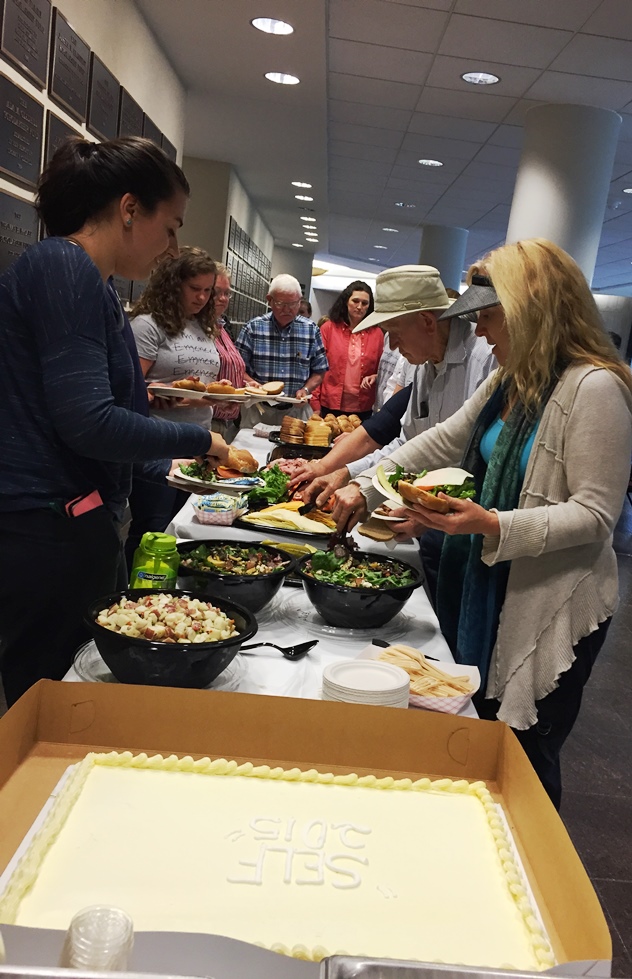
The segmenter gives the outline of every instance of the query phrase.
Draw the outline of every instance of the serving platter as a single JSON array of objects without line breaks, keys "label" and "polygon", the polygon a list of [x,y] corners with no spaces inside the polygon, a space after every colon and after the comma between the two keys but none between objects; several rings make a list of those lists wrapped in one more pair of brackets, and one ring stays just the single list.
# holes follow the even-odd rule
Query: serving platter
[{"label": "serving platter", "polygon": [[[109,670],[99,653],[94,641],[89,641],[79,648],[74,658],[73,667],[76,674],[82,681],[118,684],[119,682]],[[242,655],[238,654],[226,668],[206,689],[219,690],[233,692],[237,690],[245,672],[245,662]]]},{"label": "serving platter", "polygon": [[323,525],[323,532],[311,531],[288,527],[287,528],[278,526],[278,524],[264,523],[260,521],[254,522],[248,520],[246,516],[236,520],[234,526],[250,530],[259,530],[272,531],[280,534],[318,539],[328,539],[335,532],[335,528],[328,529]]}]

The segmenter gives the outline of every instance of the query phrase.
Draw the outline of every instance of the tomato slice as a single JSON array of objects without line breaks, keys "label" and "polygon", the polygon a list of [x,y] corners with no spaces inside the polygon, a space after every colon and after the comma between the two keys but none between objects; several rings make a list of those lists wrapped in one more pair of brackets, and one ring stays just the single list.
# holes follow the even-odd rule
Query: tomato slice
[{"label": "tomato slice", "polygon": [[244,474],[238,470],[228,467],[218,466],[216,470],[217,476],[221,479],[238,478],[243,476]]}]

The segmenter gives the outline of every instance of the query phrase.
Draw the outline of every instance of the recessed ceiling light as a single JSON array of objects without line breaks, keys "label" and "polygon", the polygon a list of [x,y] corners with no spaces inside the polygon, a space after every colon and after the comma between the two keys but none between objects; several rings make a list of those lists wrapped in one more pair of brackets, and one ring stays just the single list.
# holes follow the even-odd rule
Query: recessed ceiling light
[{"label": "recessed ceiling light", "polygon": [[440,167],[444,164],[440,161],[432,159],[419,159],[418,162],[420,165],[428,167]]},{"label": "recessed ceiling light", "polygon": [[373,246],[375,249],[386,250],[387,248],[387,246],[381,245],[375,245]]},{"label": "recessed ceiling light", "polygon": [[413,203],[401,202],[395,202],[395,206],[402,208],[414,208],[417,206]]},{"label": "recessed ceiling light", "polygon": [[399,229],[397,229],[389,227],[385,227],[381,230],[385,232],[395,233],[399,233]]},{"label": "recessed ceiling light", "polygon": [[300,218],[301,221],[309,223],[315,223],[316,219],[312,217],[309,217],[301,215]]},{"label": "recessed ceiling light", "polygon": [[630,194],[632,194],[632,187],[628,188],[624,188],[623,190],[623,193]]},{"label": "recessed ceiling light", "polygon": [[297,85],[301,80],[296,76],[291,74],[280,72],[265,72],[265,78],[275,83],[287,85]]},{"label": "recessed ceiling light", "polygon": [[500,78],[494,74],[485,72],[475,72],[467,72],[461,75],[461,78],[466,82],[470,84],[481,85],[492,85],[499,82]]},{"label": "recessed ceiling light", "polygon": [[252,26],[261,31],[269,34],[282,35],[287,35],[293,33],[293,28],[290,24],[278,19],[258,17],[251,20],[250,22]]},{"label": "recessed ceiling light", "polygon": [[303,201],[313,201],[314,199],[313,197],[305,195],[295,195],[295,199]]},{"label": "recessed ceiling light", "polygon": [[301,243],[292,243],[292,246],[298,248],[303,248],[303,244]]},{"label": "recessed ceiling light", "polygon": [[305,188],[309,189],[312,188],[312,184],[310,183],[299,181],[292,181],[292,185],[299,188]]}]

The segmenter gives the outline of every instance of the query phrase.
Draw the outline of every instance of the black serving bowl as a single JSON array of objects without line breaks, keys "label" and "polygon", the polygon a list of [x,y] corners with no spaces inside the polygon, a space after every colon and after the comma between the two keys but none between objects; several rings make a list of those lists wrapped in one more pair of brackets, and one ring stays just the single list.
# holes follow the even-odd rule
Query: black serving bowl
[{"label": "black serving bowl", "polygon": [[400,611],[415,589],[423,583],[423,574],[417,569],[403,561],[383,557],[374,553],[355,551],[352,556],[362,559],[378,560],[382,563],[405,568],[412,572],[414,579],[413,584],[391,588],[377,589],[353,587],[319,581],[305,572],[304,567],[313,555],[301,558],[295,572],[302,580],[304,589],[310,601],[324,620],[330,625],[343,628],[367,630],[385,625]]},{"label": "black serving bowl", "polygon": [[[149,595],[163,594],[159,589],[129,589],[105,596],[92,603],[83,619],[93,637],[100,654],[116,679],[123,683],[196,688],[206,687],[223,672],[237,654],[241,645],[256,634],[258,627],[254,615],[244,607],[229,601],[217,600],[212,603],[234,620],[238,635],[229,639],[203,643],[165,643],[130,637],[112,631],[96,623],[97,614],[124,599],[137,601]],[[173,589],[173,594],[209,603],[209,596],[196,591]]]},{"label": "black serving bowl", "polygon": [[272,600],[281,587],[287,574],[294,569],[295,561],[285,552],[273,546],[243,539],[206,539],[178,543],[178,550],[181,558],[202,544],[209,546],[216,546],[228,545],[247,548],[256,547],[274,556],[279,556],[286,562],[285,566],[272,572],[255,575],[244,575],[222,574],[211,569],[204,571],[195,570],[180,564],[178,572],[178,588],[192,588],[206,599],[214,599],[238,602],[243,607],[254,613],[259,611]]}]

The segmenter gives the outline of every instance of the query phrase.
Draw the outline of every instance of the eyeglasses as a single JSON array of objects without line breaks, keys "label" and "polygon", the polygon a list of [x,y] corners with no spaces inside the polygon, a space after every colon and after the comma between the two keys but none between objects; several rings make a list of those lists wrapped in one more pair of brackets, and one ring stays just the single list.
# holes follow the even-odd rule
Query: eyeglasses
[{"label": "eyeglasses", "polygon": [[274,308],[278,310],[285,310],[290,311],[297,308],[300,304],[301,300],[299,299],[289,302],[278,301],[273,299],[270,301],[270,305]]},{"label": "eyeglasses", "polygon": [[233,294],[231,290],[217,290],[213,292],[213,299],[230,299]]}]

